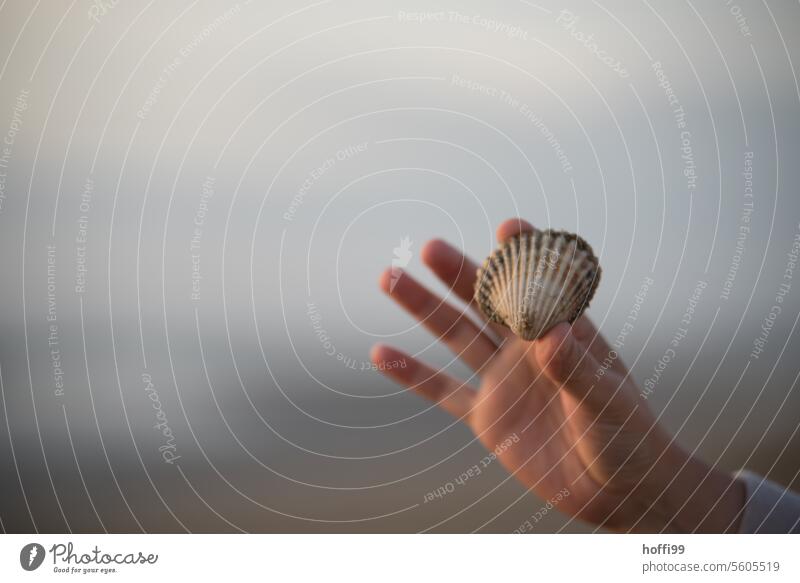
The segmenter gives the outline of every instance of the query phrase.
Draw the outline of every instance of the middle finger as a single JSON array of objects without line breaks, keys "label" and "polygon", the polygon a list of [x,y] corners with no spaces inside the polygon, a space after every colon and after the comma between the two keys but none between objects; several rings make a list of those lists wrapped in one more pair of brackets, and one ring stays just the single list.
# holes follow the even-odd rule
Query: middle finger
[{"label": "middle finger", "polygon": [[439,338],[461,359],[477,373],[497,349],[497,345],[468,317],[423,286],[405,272],[392,269],[385,270],[380,281],[381,288],[426,327],[430,331]]}]

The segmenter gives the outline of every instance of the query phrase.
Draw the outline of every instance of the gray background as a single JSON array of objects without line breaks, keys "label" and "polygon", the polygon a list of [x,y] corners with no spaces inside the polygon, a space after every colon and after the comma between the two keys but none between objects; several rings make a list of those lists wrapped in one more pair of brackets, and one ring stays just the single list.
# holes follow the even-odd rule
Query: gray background
[{"label": "gray background", "polygon": [[[410,271],[444,293],[417,258],[426,239],[444,237],[481,259],[494,245],[493,230],[501,220],[519,214],[537,225],[578,231],[600,255],[605,276],[589,313],[609,338],[616,337],[646,276],[655,281],[619,354],[643,383],[665,352],[698,281],[708,283],[687,334],[648,401],[684,445],[725,470],[748,467],[786,485],[797,485],[799,281],[791,286],[759,359],[749,357],[783,278],[800,219],[798,151],[800,93],[792,63],[800,61],[797,2],[572,2],[568,7],[578,20],[567,30],[557,2],[385,2],[155,3],[27,2],[10,0],[0,7],[0,136],[13,135],[0,216],[0,362],[2,381],[0,428],[0,520],[5,531],[275,531],[282,532],[513,531],[543,505],[495,464],[439,501],[423,503],[425,494],[450,482],[486,455],[467,429],[372,371],[360,370],[374,341],[390,341],[432,363],[447,364],[451,356],[378,290],[376,279],[405,235],[412,239]],[[55,245],[55,301],[65,394],[55,395],[48,334],[47,245]],[[683,109],[697,175],[696,190],[688,190],[679,128],[652,63],[658,61]],[[181,458],[164,464],[142,373],[151,375]],[[200,242],[200,299],[191,299],[193,224],[207,178],[214,179]],[[739,259],[736,246],[744,207],[744,153],[753,152],[753,211]],[[77,237],[81,214],[87,217],[87,284],[84,293],[75,293]],[[579,31],[626,68],[624,79],[571,34]],[[554,512],[535,525],[538,531],[589,529]],[[307,311],[313,301],[335,355],[327,355]],[[88,177],[95,185],[89,212],[79,208]],[[423,23],[407,18],[415,10],[443,15]],[[557,140],[572,169],[565,172],[551,142]],[[732,265],[737,266],[728,299],[720,297]],[[310,177],[309,186],[287,221],[293,198]],[[337,159],[337,153],[359,144],[363,151]],[[311,173],[329,159],[334,161],[315,179]],[[23,90],[27,109],[13,113]],[[473,91],[454,82],[454,76],[472,82]],[[481,17],[504,24],[494,31]]]}]

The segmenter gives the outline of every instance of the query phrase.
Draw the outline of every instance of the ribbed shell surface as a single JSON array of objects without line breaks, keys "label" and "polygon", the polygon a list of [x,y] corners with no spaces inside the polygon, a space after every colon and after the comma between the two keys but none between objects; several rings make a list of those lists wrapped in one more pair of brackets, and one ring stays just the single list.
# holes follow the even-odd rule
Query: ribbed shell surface
[{"label": "ribbed shell surface", "polygon": [[475,292],[475,298],[481,310],[490,320],[503,324],[525,340],[533,340],[540,337],[559,322],[574,322],[589,304],[600,279],[601,269],[590,245],[578,236],[564,231],[535,230],[511,238],[490,255],[478,271]]}]

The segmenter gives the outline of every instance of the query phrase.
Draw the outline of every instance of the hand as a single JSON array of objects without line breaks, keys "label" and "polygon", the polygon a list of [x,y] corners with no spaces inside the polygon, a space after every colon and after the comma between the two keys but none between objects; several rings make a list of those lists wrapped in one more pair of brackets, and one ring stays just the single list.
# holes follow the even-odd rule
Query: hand
[{"label": "hand", "polygon": [[[490,452],[511,438],[511,447],[497,449],[499,460],[511,474],[543,500],[550,500],[562,491],[557,509],[588,522],[620,531],[736,532],[744,499],[743,485],[684,452],[655,420],[622,361],[608,357],[613,351],[584,314],[573,325],[559,324],[537,341],[527,342],[515,336],[509,329],[486,321],[472,300],[477,266],[444,241],[433,240],[423,248],[422,259],[442,281],[478,315],[481,325],[418,283],[406,273],[388,270],[381,276],[380,287],[443,342],[482,379],[479,390],[390,346],[375,345],[370,357],[384,374],[433,402],[468,426]],[[533,227],[522,220],[506,220],[496,232],[499,242]],[[405,360],[406,367],[391,367],[391,363]]]}]

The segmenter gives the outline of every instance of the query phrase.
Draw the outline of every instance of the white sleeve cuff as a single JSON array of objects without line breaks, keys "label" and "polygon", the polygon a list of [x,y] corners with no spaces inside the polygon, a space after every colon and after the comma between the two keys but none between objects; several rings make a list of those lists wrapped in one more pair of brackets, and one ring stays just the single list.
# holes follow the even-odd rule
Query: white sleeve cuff
[{"label": "white sleeve cuff", "polygon": [[800,533],[800,495],[747,470],[741,470],[735,475],[745,486],[746,494],[744,511],[739,533]]}]

